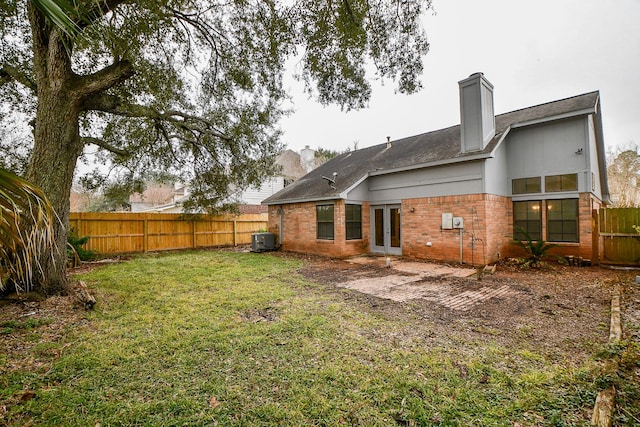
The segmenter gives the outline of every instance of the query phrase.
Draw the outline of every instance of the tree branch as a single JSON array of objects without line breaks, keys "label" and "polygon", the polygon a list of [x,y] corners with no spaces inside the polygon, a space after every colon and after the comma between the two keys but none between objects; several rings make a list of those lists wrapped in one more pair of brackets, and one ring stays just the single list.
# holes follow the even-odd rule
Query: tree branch
[{"label": "tree branch", "polygon": [[122,82],[134,75],[135,71],[131,63],[127,60],[121,60],[114,63],[95,73],[89,75],[83,76],[79,78],[80,84],[79,91],[81,96],[88,96],[102,92],[109,89],[117,84]]},{"label": "tree branch", "polygon": [[211,136],[225,140],[230,142],[231,139],[206,119],[176,110],[169,110],[162,112],[150,107],[138,104],[128,103],[115,96],[102,93],[86,99],[82,106],[82,111],[99,111],[124,117],[137,118],[147,118],[153,120],[171,123],[177,128],[194,133]]},{"label": "tree branch", "polygon": [[21,72],[16,68],[10,65],[4,64],[2,68],[0,68],[0,86],[15,80],[33,91],[36,91],[37,87],[35,82],[29,77],[25,74]]},{"label": "tree branch", "polygon": [[104,149],[115,154],[123,157],[127,157],[130,153],[127,151],[116,147],[112,145],[101,139],[93,137],[82,137],[81,142],[85,145],[92,144]]}]

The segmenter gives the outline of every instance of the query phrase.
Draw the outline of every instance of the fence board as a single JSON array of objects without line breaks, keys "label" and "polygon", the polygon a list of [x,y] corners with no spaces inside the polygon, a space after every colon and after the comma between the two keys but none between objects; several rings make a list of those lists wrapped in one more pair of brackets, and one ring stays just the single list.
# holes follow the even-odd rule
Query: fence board
[{"label": "fence board", "polygon": [[252,214],[236,216],[226,215],[215,216],[149,213],[83,213],[70,213],[70,226],[78,236],[91,236],[85,248],[107,254],[211,247],[216,246],[230,246],[250,244],[252,234],[267,228],[267,214]]},{"label": "fence board", "polygon": [[640,209],[636,208],[604,208],[600,210],[600,235],[603,240],[603,262],[613,264],[640,264],[640,237],[637,232],[633,229],[633,225],[640,225]]}]

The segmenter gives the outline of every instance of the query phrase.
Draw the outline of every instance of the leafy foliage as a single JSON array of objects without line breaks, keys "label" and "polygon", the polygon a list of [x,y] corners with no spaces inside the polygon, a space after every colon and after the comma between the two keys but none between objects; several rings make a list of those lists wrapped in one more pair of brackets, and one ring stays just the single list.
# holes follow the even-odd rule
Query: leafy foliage
[{"label": "leafy foliage", "polygon": [[[57,26],[44,28],[51,39],[61,38],[69,49],[54,53],[63,59],[67,55],[74,74],[101,85],[100,79],[110,72],[121,71],[104,90],[92,93],[83,100],[79,118],[80,136],[87,147],[97,148],[100,160],[126,169],[131,179],[140,179],[142,174],[152,171],[173,171],[186,183],[194,178],[192,204],[214,207],[225,202],[231,187],[236,190],[259,184],[272,170],[273,157],[281,148],[277,123],[284,113],[281,101],[287,96],[282,86],[286,59],[294,55],[300,59],[297,77],[304,81],[308,92],[324,104],[337,103],[345,109],[365,107],[371,94],[367,65],[369,58],[376,67],[378,77],[397,79],[399,92],[412,93],[420,89],[421,61],[429,46],[420,23],[420,14],[430,7],[430,1],[419,0],[375,3],[362,0],[319,2],[308,0],[297,2],[259,1],[220,3],[209,1],[176,0],[168,3],[155,0],[140,1],[133,4],[115,0],[106,1],[32,0],[33,4]],[[0,91],[13,105],[28,106],[27,113],[33,116],[36,104],[20,102],[36,94],[37,71],[31,46],[34,41],[29,27],[36,21],[24,12],[30,7],[26,0],[10,0],[0,7],[2,41],[0,48]]]},{"label": "leafy foliage", "polygon": [[[281,149],[279,119],[288,112],[284,106],[287,95],[283,85],[288,59],[298,59],[297,77],[303,81],[308,92],[324,104],[335,103],[347,110],[366,106],[371,94],[370,78],[395,79],[402,94],[419,90],[423,56],[429,48],[419,16],[432,6],[430,0],[388,1],[348,0],[337,2],[258,0],[223,2],[212,0],[142,0],[134,2],[119,0],[8,0],[0,3],[0,96],[4,108],[21,113],[34,128],[23,130],[34,141],[25,176],[44,190],[65,225],[55,228],[58,268],[43,261],[48,279],[48,293],[60,292],[66,280],[64,265],[69,200],[76,164],[88,150],[95,151],[98,160],[134,182],[153,172],[164,172],[191,186],[190,200],[184,204],[187,209],[204,208],[211,212],[226,208],[232,194],[260,183],[275,172],[274,157]],[[366,67],[375,65],[375,77]]]},{"label": "leafy foliage", "polygon": [[640,206],[640,157],[638,145],[631,145],[612,152],[608,153],[607,165],[607,172],[611,197],[612,207],[635,207]]},{"label": "leafy foliage", "polygon": [[529,255],[527,259],[528,265],[534,266],[538,266],[543,258],[546,256],[550,249],[558,246],[557,244],[547,243],[542,239],[535,241],[534,242],[528,232],[523,227],[517,227],[516,230],[518,234],[524,237],[524,241],[516,239],[514,243],[523,248]]},{"label": "leafy foliage", "polygon": [[[90,236],[79,237],[73,229],[69,234],[68,238],[68,242],[71,247],[73,252],[78,255],[81,261],[91,261],[96,259],[98,252],[93,250],[88,250],[83,247],[90,240]],[[68,258],[72,258],[74,255],[69,248],[67,254]]]},{"label": "leafy foliage", "polygon": [[52,230],[55,216],[47,199],[40,189],[5,169],[0,168],[0,290],[4,291],[9,283],[18,291],[26,292],[31,289],[33,275],[35,270],[39,268],[38,255],[45,251],[51,251],[53,244]]}]

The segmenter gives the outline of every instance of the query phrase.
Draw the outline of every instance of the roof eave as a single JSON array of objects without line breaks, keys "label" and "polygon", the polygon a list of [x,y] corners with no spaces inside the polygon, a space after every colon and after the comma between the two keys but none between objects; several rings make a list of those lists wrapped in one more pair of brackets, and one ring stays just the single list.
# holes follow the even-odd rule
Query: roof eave
[{"label": "roof eave", "polygon": [[516,123],[512,123],[509,127],[513,129],[523,127],[545,123],[559,120],[581,116],[591,114],[593,114],[597,112],[596,106],[595,106],[584,109],[572,111],[561,114],[540,118]]},{"label": "roof eave", "polygon": [[340,198],[345,199],[345,201],[348,197],[348,193],[350,192],[363,182],[368,178],[369,174],[365,174],[351,185],[344,190],[340,193]]},{"label": "roof eave", "polygon": [[340,194],[336,194],[336,195],[317,197],[294,198],[286,199],[282,199],[271,201],[264,201],[260,204],[269,206],[296,203],[303,203],[312,202],[333,200],[345,198]]},{"label": "roof eave", "polygon": [[430,162],[422,163],[389,169],[382,169],[371,171],[369,172],[368,176],[377,176],[400,172],[401,172],[426,168],[470,161],[481,160],[492,157],[494,156],[492,151],[486,152],[483,151],[476,154],[439,160]]}]

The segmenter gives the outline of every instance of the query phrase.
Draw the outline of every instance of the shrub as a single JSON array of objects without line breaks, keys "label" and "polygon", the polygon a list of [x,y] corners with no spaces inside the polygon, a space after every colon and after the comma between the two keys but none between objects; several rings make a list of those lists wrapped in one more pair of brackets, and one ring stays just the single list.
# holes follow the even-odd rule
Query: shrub
[{"label": "shrub", "polygon": [[75,258],[74,253],[75,252],[81,261],[91,261],[96,259],[98,252],[93,250],[88,250],[83,247],[90,240],[90,236],[79,237],[72,229],[68,236],[68,243],[67,258],[71,261]]},{"label": "shrub", "polygon": [[548,243],[541,239],[534,242],[528,232],[523,227],[517,227],[517,231],[520,235],[524,236],[526,241],[514,240],[514,243],[522,247],[529,255],[527,259],[527,264],[534,267],[539,266],[540,262],[547,254],[550,249],[559,246],[555,244]]}]

